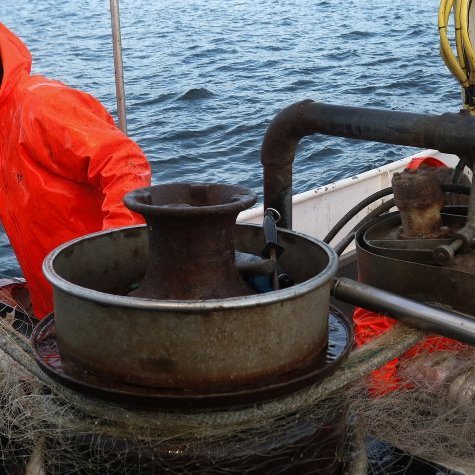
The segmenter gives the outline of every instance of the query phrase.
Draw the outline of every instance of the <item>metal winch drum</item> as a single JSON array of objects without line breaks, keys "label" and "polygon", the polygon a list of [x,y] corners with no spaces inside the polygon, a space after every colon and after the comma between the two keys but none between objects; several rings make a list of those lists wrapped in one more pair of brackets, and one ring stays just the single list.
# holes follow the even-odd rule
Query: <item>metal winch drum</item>
[{"label": "metal winch drum", "polygon": [[[475,281],[475,257],[469,246],[456,253],[462,242],[458,236],[463,235],[466,229],[471,230],[471,226],[467,226],[468,207],[460,204],[455,205],[450,203],[444,207],[444,198],[435,169],[417,169],[395,174],[392,181],[395,203],[400,211],[374,219],[360,228],[356,237],[359,277],[362,282],[421,301],[447,307],[462,312],[473,315],[475,310],[475,298],[472,291]],[[455,197],[451,196],[445,200],[453,201]],[[456,201],[460,202],[462,197],[458,196]]]},{"label": "metal winch drum", "polygon": [[[255,195],[245,188],[211,184],[169,184],[137,190],[124,199],[128,207],[143,214],[148,225],[105,231],[83,237],[59,247],[49,255],[44,264],[44,271],[54,290],[54,336],[63,364],[65,381],[88,386],[102,385],[119,388],[141,387],[156,391],[232,393],[261,382],[276,382],[284,375],[292,375],[293,388],[307,384],[338,363],[351,347],[351,329],[344,323],[347,338],[339,354],[330,362],[322,363],[322,356],[328,351],[330,286],[338,265],[338,257],[329,246],[319,241],[289,230],[279,230],[279,243],[285,250],[277,263],[295,280],[295,286],[259,294],[245,282],[234,266],[235,251],[259,256],[265,244],[262,226],[235,223],[237,214],[255,201]],[[183,299],[188,292],[194,299]],[[55,372],[46,362],[46,369]]]}]

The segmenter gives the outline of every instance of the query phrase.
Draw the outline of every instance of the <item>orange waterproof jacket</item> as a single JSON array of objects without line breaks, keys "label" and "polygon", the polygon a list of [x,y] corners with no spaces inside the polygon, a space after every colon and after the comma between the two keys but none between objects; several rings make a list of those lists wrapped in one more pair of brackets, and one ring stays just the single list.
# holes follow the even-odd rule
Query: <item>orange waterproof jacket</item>
[{"label": "orange waterproof jacket", "polygon": [[101,104],[90,95],[70,88],[60,82],[36,75],[30,75],[31,57],[27,47],[0,22],[0,55],[4,71],[0,92],[0,217],[30,290],[35,317],[42,318],[53,310],[52,289],[42,274],[42,263],[46,255],[60,244],[83,235],[104,229],[142,223],[142,219],[125,208],[122,202],[123,195],[132,189],[150,185],[150,167],[141,149],[115,126],[112,118]]}]

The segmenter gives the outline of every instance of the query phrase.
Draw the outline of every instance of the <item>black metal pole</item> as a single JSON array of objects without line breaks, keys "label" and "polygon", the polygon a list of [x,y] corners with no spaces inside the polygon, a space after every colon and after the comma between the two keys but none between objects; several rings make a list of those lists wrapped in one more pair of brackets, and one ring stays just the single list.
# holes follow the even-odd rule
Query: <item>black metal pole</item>
[{"label": "black metal pole", "polygon": [[385,314],[402,322],[423,330],[435,333],[475,346],[475,319],[457,313],[423,304],[415,301],[347,278],[342,277],[334,280],[332,288],[332,295],[336,298],[345,302],[363,307],[376,312]]},{"label": "black metal pole", "polygon": [[424,148],[431,148],[461,156],[472,166],[475,156],[475,118],[465,113],[448,113],[439,116],[331,105],[305,100],[292,105],[281,111],[272,121],[266,132],[262,146],[261,159],[264,169],[264,208],[273,207],[283,216],[279,225],[286,228],[292,228],[292,166],[299,141],[305,136],[317,133],[335,136]]}]

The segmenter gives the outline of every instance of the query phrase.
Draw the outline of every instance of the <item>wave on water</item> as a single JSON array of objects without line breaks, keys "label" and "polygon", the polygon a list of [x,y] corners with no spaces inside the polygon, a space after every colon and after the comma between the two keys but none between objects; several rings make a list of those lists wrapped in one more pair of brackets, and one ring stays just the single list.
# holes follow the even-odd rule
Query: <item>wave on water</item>
[{"label": "wave on water", "polygon": [[206,99],[214,96],[215,94],[211,91],[205,88],[193,88],[189,90],[184,94],[177,99],[180,100],[185,100],[192,101],[202,99]]},{"label": "wave on water", "polygon": [[157,96],[148,98],[147,99],[139,100],[134,101],[131,105],[131,107],[141,107],[152,106],[160,104],[176,97],[176,94],[172,93],[167,93],[165,94],[158,94]]},{"label": "wave on water", "polygon": [[378,34],[377,32],[367,31],[362,31],[354,30],[356,31],[352,31],[341,34],[341,38],[346,40],[350,39],[351,40],[356,40],[364,38],[376,37]]}]

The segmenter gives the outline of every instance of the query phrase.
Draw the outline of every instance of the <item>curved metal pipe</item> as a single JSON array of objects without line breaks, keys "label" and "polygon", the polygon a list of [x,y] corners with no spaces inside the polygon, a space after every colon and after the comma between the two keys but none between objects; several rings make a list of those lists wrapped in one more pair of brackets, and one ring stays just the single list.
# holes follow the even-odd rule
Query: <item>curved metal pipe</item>
[{"label": "curved metal pipe", "polygon": [[465,113],[447,113],[440,116],[331,105],[305,100],[287,107],[277,114],[266,131],[261,152],[261,159],[264,169],[264,208],[271,207],[277,209],[282,217],[280,227],[292,228],[292,166],[299,141],[305,136],[316,133],[393,144],[436,149],[442,152],[455,154],[465,159],[471,167],[475,157],[475,118]]}]

